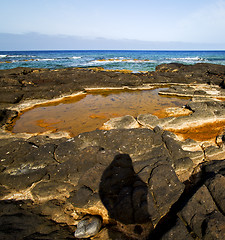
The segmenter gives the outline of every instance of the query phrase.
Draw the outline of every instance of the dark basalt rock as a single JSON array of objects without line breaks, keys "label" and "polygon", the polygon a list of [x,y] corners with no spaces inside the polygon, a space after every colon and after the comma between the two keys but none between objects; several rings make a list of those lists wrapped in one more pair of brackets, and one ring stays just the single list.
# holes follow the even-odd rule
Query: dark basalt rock
[{"label": "dark basalt rock", "polygon": [[206,187],[206,186],[203,185],[193,196],[184,207],[179,214],[180,216],[195,233],[201,238],[204,236],[204,232],[202,228],[202,226],[204,222],[208,217],[210,215],[216,211],[218,211],[217,207],[210,194]]},{"label": "dark basalt rock", "polygon": [[[153,124],[154,130],[141,128],[135,129],[119,129],[107,131],[98,130],[81,134],[75,138],[65,139],[54,139],[43,136],[35,136],[27,139],[9,138],[5,137],[0,142],[0,239],[74,239],[74,233],[79,221],[86,216],[101,216],[103,223],[100,233],[94,232],[94,239],[224,239],[225,233],[224,179],[225,175],[225,160],[204,162],[198,166],[199,172],[195,172],[189,180],[189,176],[194,169],[193,162],[197,154],[184,150],[181,142],[177,141],[174,135]],[[211,64],[197,64],[193,66],[187,66],[180,64],[165,64],[157,67],[156,72],[131,74],[111,72],[101,72],[85,69],[62,69],[55,71],[44,69],[34,69],[20,68],[0,71],[0,85],[7,93],[1,103],[0,119],[3,125],[17,114],[7,108],[28,99],[44,98],[49,99],[84,89],[88,87],[104,87],[139,86],[146,83],[183,83],[206,83],[215,84],[222,89],[225,72],[225,67]],[[205,101],[191,101],[187,107],[193,111],[192,116],[197,116],[201,111],[203,117],[221,117],[224,113],[224,104],[209,100]],[[220,148],[205,147],[203,152],[196,157],[206,156],[206,160],[213,159],[215,150],[222,149],[222,144]],[[178,124],[188,118],[187,116],[171,120],[171,124]],[[159,120],[150,116],[139,116],[139,121]],[[187,175],[185,185],[181,180],[179,172]],[[198,95],[205,95],[205,92],[194,92]],[[175,86],[180,92],[182,88]],[[190,92],[194,89],[186,89]]]},{"label": "dark basalt rock", "polygon": [[187,229],[182,221],[178,218],[175,221],[175,222],[174,226],[165,233],[159,238],[162,240],[171,240],[178,239],[189,240],[193,240],[193,238]]},{"label": "dark basalt rock", "polygon": [[[192,66],[179,64],[164,64],[157,66],[157,67],[155,72],[150,72],[146,74],[136,73],[107,72],[101,71],[95,71],[88,69],[71,68],[54,70],[44,69],[20,68],[5,70],[0,70],[0,86],[4,88],[4,92],[7,92],[7,98],[6,96],[1,100],[10,103],[15,103],[21,100],[22,94],[24,100],[27,99],[44,98],[48,99],[67,93],[67,94],[81,90],[87,87],[105,87],[140,86],[146,83],[209,83],[209,82],[217,85],[223,87],[224,76],[225,72],[225,67],[220,65],[206,64],[197,64]],[[20,93],[15,93],[15,87],[20,89]]]},{"label": "dark basalt rock", "polygon": [[176,63],[172,63],[170,64],[163,64],[156,67],[156,72],[161,72],[165,74],[165,73],[169,75],[172,74],[176,74],[180,76],[181,76],[185,77],[183,78],[190,81],[190,79],[194,80],[194,79],[198,81],[197,83],[207,83],[219,85],[224,80],[225,70],[225,66],[221,65],[212,64],[198,63],[194,65],[185,65]]},{"label": "dark basalt rock", "polygon": [[[224,177],[224,160],[203,163],[201,174],[197,181],[193,181],[193,190],[184,190],[184,184],[179,181],[175,172],[178,162],[184,168],[190,169],[191,165],[186,165],[186,161],[190,161],[189,153],[181,149],[179,143],[173,139],[174,135],[157,128],[153,131],[148,129],[128,129],[104,131],[96,131],[82,134],[72,139],[51,140],[42,136],[24,140],[18,140],[2,146],[0,150],[4,166],[0,174],[1,186],[1,198],[12,196],[16,197],[19,191],[31,189],[28,196],[32,196],[29,213],[23,215],[23,220],[42,225],[39,215],[44,217],[43,225],[48,218],[58,222],[52,225],[51,229],[62,229],[65,224],[75,232],[75,225],[73,215],[74,211],[79,212],[77,220],[90,213],[88,209],[92,209],[92,215],[100,215],[103,219],[103,225],[107,222],[105,218],[106,212],[115,225],[113,230],[101,232],[95,236],[107,234],[113,236],[119,236],[121,231],[121,239],[129,236],[135,239],[145,239],[149,234],[157,237],[152,239],[172,239],[172,236],[178,236],[190,239],[193,234],[204,239],[211,236],[219,236],[215,239],[220,239],[223,233],[224,209],[223,183]],[[28,224],[20,225],[24,236],[31,237],[43,236],[41,231]],[[6,234],[2,229],[1,236],[10,236],[10,232],[15,228],[17,220],[14,225],[14,213],[7,215],[8,229]],[[20,210],[19,201],[12,201],[9,206],[15,209],[15,216]],[[59,240],[65,234],[70,235],[71,231],[61,233],[57,232]],[[6,221],[5,214],[0,216],[0,221]],[[21,200],[22,206],[26,206],[26,200]],[[50,229],[46,236],[53,236]],[[185,224],[176,217],[178,216],[184,220]],[[167,218],[171,220],[167,224]],[[158,233],[158,228],[162,229]]]},{"label": "dark basalt rock", "polygon": [[9,119],[12,119],[16,117],[17,115],[17,111],[10,110],[6,109],[0,109],[0,127],[4,125]]},{"label": "dark basalt rock", "polygon": [[0,207],[1,211],[0,216],[0,239],[31,239],[29,240],[38,239],[74,239],[73,233],[69,227],[58,224],[42,215],[35,213],[37,211],[37,207],[33,206],[31,201],[19,201],[7,200],[9,201],[3,200],[5,201],[0,201]]},{"label": "dark basalt rock", "polygon": [[[169,212],[172,205],[176,203],[183,192],[184,186],[178,179],[172,166],[171,155],[172,151],[165,148],[162,139],[163,132],[159,129],[154,131],[147,129],[121,129],[123,130],[97,131],[82,134],[72,139],[51,140],[40,137],[34,137],[30,139],[12,142],[1,147],[4,168],[0,174],[1,185],[5,187],[2,197],[15,196],[21,191],[28,191],[34,202],[42,205],[41,212],[55,219],[55,213],[48,210],[46,203],[54,200],[61,201],[60,205],[68,206],[85,212],[90,208],[103,209],[98,211],[104,216],[107,211],[110,218],[129,229],[124,232],[141,239],[146,237],[163,217]],[[70,215],[65,219],[71,219]]]},{"label": "dark basalt rock", "polygon": [[4,91],[5,92],[0,92],[0,103],[6,103],[15,104],[21,101],[22,97],[23,97],[23,93],[15,91],[12,95],[12,92],[8,92]]},{"label": "dark basalt rock", "polygon": [[225,80],[224,80],[218,85],[222,88],[225,89]]}]

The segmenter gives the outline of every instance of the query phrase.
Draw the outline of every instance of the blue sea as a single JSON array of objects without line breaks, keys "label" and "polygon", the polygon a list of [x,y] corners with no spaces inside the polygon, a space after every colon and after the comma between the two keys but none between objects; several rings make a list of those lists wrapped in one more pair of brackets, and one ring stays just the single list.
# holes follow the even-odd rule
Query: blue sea
[{"label": "blue sea", "polygon": [[207,63],[220,64],[225,65],[225,51],[127,51],[115,50],[111,51],[107,50],[77,51],[72,51],[0,51],[0,69],[9,69],[19,67],[46,68],[52,69],[78,67],[100,67],[113,70],[120,69],[128,69],[134,72],[145,71],[154,71],[156,66],[160,64],[176,62],[186,64]]}]

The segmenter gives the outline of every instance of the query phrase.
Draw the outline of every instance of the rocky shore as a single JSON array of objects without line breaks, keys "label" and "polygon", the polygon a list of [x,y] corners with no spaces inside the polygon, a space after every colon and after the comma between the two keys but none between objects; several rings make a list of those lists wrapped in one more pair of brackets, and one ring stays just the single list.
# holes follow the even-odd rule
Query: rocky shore
[{"label": "rocky shore", "polygon": [[[225,133],[223,127],[225,123],[225,66],[208,64],[185,65],[179,64],[164,64],[157,67],[155,72],[136,73],[74,68],[56,70],[21,68],[0,71],[0,211],[0,239],[74,239],[78,238],[101,239],[205,239],[225,239]],[[37,134],[13,134],[7,130],[11,123],[18,115],[20,111],[40,103],[52,101],[92,89],[108,88],[127,89],[148,89],[167,86],[167,90],[160,90],[160,95],[190,97],[191,101],[182,108],[165,109],[166,114],[162,119],[150,114],[142,114],[137,117],[127,116],[111,119],[102,126],[101,130],[83,133],[71,139],[65,132]]]}]

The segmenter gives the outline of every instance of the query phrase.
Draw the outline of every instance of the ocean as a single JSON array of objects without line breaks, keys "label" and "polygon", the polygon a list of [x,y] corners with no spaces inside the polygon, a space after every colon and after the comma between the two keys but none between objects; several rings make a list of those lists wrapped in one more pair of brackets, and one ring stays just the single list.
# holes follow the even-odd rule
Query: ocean
[{"label": "ocean", "polygon": [[225,51],[139,51],[131,50],[133,51],[121,50],[83,50],[65,51],[59,50],[61,51],[0,51],[0,69],[10,69],[18,67],[45,68],[54,69],[76,67],[83,67],[87,68],[92,67],[100,67],[113,70],[120,69],[128,69],[134,72],[145,71],[154,71],[156,66],[160,64],[176,62],[186,64],[207,63],[220,64],[225,65]]}]

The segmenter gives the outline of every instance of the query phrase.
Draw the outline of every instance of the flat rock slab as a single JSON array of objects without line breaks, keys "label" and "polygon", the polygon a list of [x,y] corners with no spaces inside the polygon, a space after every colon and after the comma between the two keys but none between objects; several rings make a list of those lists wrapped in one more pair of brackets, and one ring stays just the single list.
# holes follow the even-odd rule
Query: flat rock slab
[{"label": "flat rock slab", "polygon": [[[18,213],[23,215],[24,221],[31,221],[33,225],[38,224],[43,227],[48,221],[54,221],[55,225],[49,225],[49,229],[42,233],[52,237],[53,232],[57,233],[59,238],[63,236],[73,236],[77,225],[84,216],[96,216],[103,220],[103,225],[107,227],[109,223],[114,225],[113,229],[95,232],[96,237],[105,235],[120,236],[125,239],[127,235],[137,239],[143,239],[147,236],[160,236],[165,239],[173,234],[183,234],[188,240],[190,236],[189,228],[198,236],[207,239],[206,236],[222,236],[224,223],[224,200],[223,187],[225,162],[221,160],[203,164],[201,174],[196,175],[196,184],[197,190],[185,190],[185,185],[178,178],[180,170],[188,173],[193,170],[192,154],[188,151],[183,150],[181,143],[177,141],[173,134],[157,128],[153,130],[147,129],[122,129],[106,131],[100,130],[81,134],[75,138],[67,139],[51,139],[40,136],[10,142],[1,146],[0,151],[2,157],[0,178],[1,186],[1,207],[10,206],[10,215],[3,210],[0,219],[3,225],[6,220],[11,223],[7,232],[0,232],[0,237],[9,238],[18,221],[16,217]],[[32,236],[42,236],[41,229],[25,224],[19,227],[23,230],[16,235],[19,239],[22,234],[32,239]],[[172,217],[173,221],[168,224],[166,220]],[[184,219],[188,228],[178,218]],[[163,231],[157,231],[163,224]],[[218,230],[213,229],[215,223]],[[201,226],[207,226],[203,230]],[[63,229],[61,233],[56,231]]]},{"label": "flat rock slab", "polygon": [[186,105],[186,109],[190,111],[190,114],[187,116],[172,117],[163,118],[159,118],[153,115],[149,114],[142,114],[138,116],[137,121],[142,125],[151,128],[155,128],[153,127],[159,126],[165,129],[166,130],[171,130],[182,129],[199,126],[204,124],[207,123],[225,120],[225,103],[211,100],[212,101],[205,101],[197,102],[191,101]]},{"label": "flat rock slab", "polygon": [[[142,234],[149,234],[163,216],[169,212],[171,207],[180,197],[184,189],[184,184],[180,182],[173,167],[173,160],[170,156],[170,150],[164,147],[164,143],[162,139],[162,132],[157,132],[147,129],[122,129],[124,130],[97,131],[81,134],[77,138],[46,141],[42,138],[36,137],[29,140],[23,140],[12,142],[1,147],[2,165],[0,179],[2,188],[1,195],[1,200],[14,199],[30,199],[38,206],[42,204],[41,212],[47,214],[50,219],[55,217],[49,211],[47,205],[43,205],[54,200],[60,201],[66,206],[80,212],[74,220],[78,219],[86,214],[99,215],[106,222],[114,221],[126,226],[132,226],[129,231],[136,236],[135,224],[139,224]],[[143,230],[148,223],[148,232]],[[68,212],[67,222],[72,214]],[[75,221],[70,220],[70,224]]]},{"label": "flat rock slab", "polygon": [[199,84],[201,85],[197,85],[179,86],[171,86],[170,88],[166,89],[160,90],[159,94],[162,95],[174,96],[187,97],[195,97],[213,98],[211,97],[218,98],[225,98],[224,96],[225,94],[225,89],[224,89],[219,86],[213,86],[205,84]]},{"label": "flat rock slab", "polygon": [[126,116],[114,118],[111,119],[102,125],[101,129],[107,130],[116,129],[125,129],[138,128],[140,127],[138,123],[133,116],[126,115]]}]

